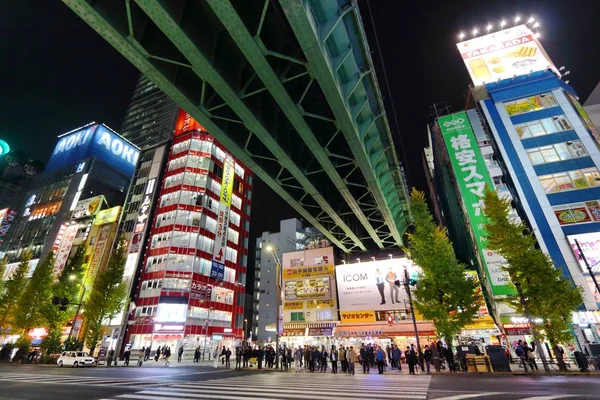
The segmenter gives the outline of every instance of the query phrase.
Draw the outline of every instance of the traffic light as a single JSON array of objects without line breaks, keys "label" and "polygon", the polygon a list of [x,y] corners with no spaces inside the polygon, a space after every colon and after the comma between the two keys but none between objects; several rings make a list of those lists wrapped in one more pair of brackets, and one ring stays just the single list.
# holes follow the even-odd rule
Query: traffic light
[{"label": "traffic light", "polygon": [[56,296],[55,295],[52,299],[52,304],[55,305],[60,305],[61,303],[61,298]]},{"label": "traffic light", "polygon": [[394,324],[393,317],[390,315],[388,315],[387,320],[389,326],[393,326]]},{"label": "traffic light", "polygon": [[60,305],[59,310],[62,311],[66,311],[69,303],[69,299],[67,298],[62,298],[60,302]]}]

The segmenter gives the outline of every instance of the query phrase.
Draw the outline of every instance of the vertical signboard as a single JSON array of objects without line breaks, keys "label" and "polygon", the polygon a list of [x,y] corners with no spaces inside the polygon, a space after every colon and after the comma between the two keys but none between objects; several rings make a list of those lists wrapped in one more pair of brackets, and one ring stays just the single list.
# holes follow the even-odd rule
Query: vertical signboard
[{"label": "vertical signboard", "polygon": [[97,274],[98,270],[103,258],[107,245],[110,233],[111,225],[103,225],[98,232],[98,238],[94,250],[88,271],[88,275],[87,279],[89,282],[93,282]]},{"label": "vertical signboard", "polygon": [[65,230],[57,250],[56,249],[56,253],[55,270],[54,268],[55,275],[59,275],[65,267],[67,261],[75,238],[78,231],[78,225],[68,225]]},{"label": "vertical signboard", "polygon": [[504,296],[516,294],[516,291],[507,274],[501,267],[506,264],[506,260],[498,254],[487,249],[484,226],[486,221],[483,211],[484,204],[483,199],[486,185],[490,188],[495,188],[492,181],[465,111],[437,118],[447,148],[459,189],[477,246],[482,264],[485,270],[494,296]]},{"label": "vertical signboard", "polygon": [[214,243],[212,263],[210,277],[219,280],[224,280],[225,261],[227,246],[228,228],[230,216],[230,211],[235,168],[233,156],[227,154],[224,160],[223,172],[222,176],[219,207],[217,217],[217,224]]},{"label": "vertical signboard", "polygon": [[0,246],[1,246],[8,231],[9,230],[16,215],[16,211],[7,208],[0,210]]},{"label": "vertical signboard", "polygon": [[576,97],[569,93],[565,92],[570,101],[576,110],[582,122],[594,140],[596,145],[596,146],[600,148],[600,134],[589,116],[585,110],[579,102]]}]

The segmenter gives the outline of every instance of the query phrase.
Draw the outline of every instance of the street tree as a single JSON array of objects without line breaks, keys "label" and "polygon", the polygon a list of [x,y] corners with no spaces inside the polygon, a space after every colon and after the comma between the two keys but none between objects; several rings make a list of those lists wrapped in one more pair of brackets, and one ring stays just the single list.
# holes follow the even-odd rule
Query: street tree
[{"label": "street tree", "polygon": [[94,282],[89,298],[84,306],[85,328],[85,342],[91,353],[93,354],[96,347],[103,337],[105,333],[104,320],[112,318],[121,311],[123,310],[125,300],[127,296],[126,286],[123,280],[123,276],[126,258],[125,250],[126,242],[124,239],[120,239],[118,244],[111,254],[107,265],[98,274]]},{"label": "street tree", "polygon": [[5,291],[1,297],[0,304],[0,332],[4,333],[8,332],[13,327],[15,314],[17,308],[17,304],[19,300],[24,287],[27,281],[27,276],[29,269],[29,262],[32,256],[31,252],[28,250],[24,250],[21,255],[19,264],[16,269],[12,274],[9,280],[4,283],[4,287]]},{"label": "street tree", "polygon": [[453,248],[448,238],[446,229],[436,225],[428,208],[423,192],[413,189],[410,197],[411,212],[414,222],[414,232],[408,235],[409,245],[407,251],[413,261],[423,269],[415,293],[414,306],[425,318],[434,322],[439,335],[444,338],[449,345],[464,326],[472,322],[479,307],[479,300],[475,295],[477,284],[472,278],[467,275],[465,266],[458,261]]},{"label": "street tree", "polygon": [[510,200],[499,198],[496,192],[487,190],[484,198],[485,208],[484,213],[488,220],[486,226],[488,248],[497,252],[505,258],[507,263],[504,267],[518,290],[520,299],[514,303],[517,312],[529,317],[532,331],[538,339],[547,339],[551,344],[558,361],[560,370],[566,368],[560,354],[559,344],[573,340],[569,327],[573,312],[582,304],[581,289],[577,287],[556,268],[550,258],[539,249],[535,236],[522,221],[516,221],[510,218],[511,205]]}]

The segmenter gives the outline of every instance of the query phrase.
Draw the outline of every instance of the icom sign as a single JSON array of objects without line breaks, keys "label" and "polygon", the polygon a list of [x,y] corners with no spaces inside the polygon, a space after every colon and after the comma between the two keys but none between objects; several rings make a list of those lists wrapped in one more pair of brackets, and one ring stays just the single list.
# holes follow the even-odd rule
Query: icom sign
[{"label": "icom sign", "polygon": [[67,166],[76,164],[82,160],[91,157],[95,157],[103,161],[108,165],[129,176],[133,175],[139,155],[139,149],[103,125],[93,124],[61,136],[53,152],[46,171],[52,171]]}]

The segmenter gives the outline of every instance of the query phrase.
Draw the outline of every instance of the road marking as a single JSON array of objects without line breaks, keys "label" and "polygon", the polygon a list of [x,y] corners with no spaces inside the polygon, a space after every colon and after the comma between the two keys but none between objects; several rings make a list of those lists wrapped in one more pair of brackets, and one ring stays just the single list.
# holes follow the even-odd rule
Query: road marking
[{"label": "road marking", "polygon": [[471,394],[467,394],[444,397],[436,398],[433,400],[459,400],[473,398],[487,396],[492,396],[504,394],[506,394],[502,392],[479,392],[481,393]]},{"label": "road marking", "polygon": [[523,398],[520,400],[549,400],[567,398],[580,396],[578,395],[572,395],[562,394],[564,395],[560,395],[540,396]]}]

